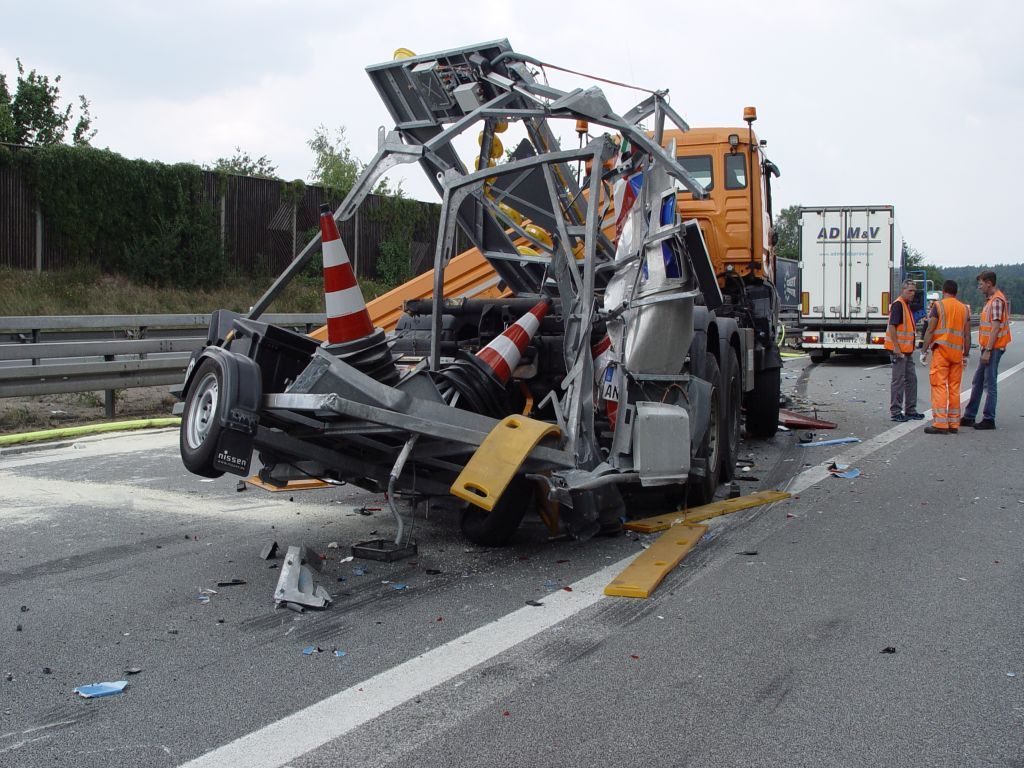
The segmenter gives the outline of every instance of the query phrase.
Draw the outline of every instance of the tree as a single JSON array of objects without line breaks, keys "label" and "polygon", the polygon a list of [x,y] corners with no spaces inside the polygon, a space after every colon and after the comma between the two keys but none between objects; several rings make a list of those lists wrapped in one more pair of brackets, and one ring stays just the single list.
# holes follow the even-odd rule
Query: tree
[{"label": "tree", "polygon": [[783,258],[796,260],[799,256],[800,226],[799,227],[801,205],[792,205],[779,212],[774,221],[774,228],[778,238],[776,246],[776,257]]},{"label": "tree", "polygon": [[[72,117],[72,105],[60,106],[59,74],[51,80],[48,76],[38,74],[34,69],[26,73],[19,58],[17,62],[18,74],[16,90],[12,96],[8,88],[5,76],[0,73],[0,140],[12,143],[33,146],[45,146],[63,143]],[[91,128],[92,119],[89,109],[89,103],[84,95],[79,95],[80,116],[72,132],[72,142],[77,145],[87,145],[97,132]]]},{"label": "tree", "polygon": [[236,145],[234,156],[229,158],[218,158],[210,170],[223,173],[271,179],[276,179],[277,168],[265,155],[255,159]]},{"label": "tree", "polygon": [[344,127],[335,128],[333,137],[326,127],[321,124],[314,131],[314,136],[306,143],[314,154],[314,165],[310,173],[310,180],[325,187],[331,197],[343,198],[351,190],[363,169],[363,163],[353,155],[347,141]]},{"label": "tree", "polygon": [[904,273],[913,270],[923,270],[925,273],[925,278],[931,281],[934,287],[933,290],[940,290],[943,279],[943,274],[941,269],[931,264],[926,264],[924,254],[919,251],[904,240],[902,244],[902,257]]}]

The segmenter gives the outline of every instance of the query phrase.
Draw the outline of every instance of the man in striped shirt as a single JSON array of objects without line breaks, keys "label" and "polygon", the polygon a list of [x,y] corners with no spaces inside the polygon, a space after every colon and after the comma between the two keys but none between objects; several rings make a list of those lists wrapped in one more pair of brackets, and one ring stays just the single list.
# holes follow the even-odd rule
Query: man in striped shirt
[{"label": "man in striped shirt", "polygon": [[[995,430],[995,415],[997,396],[997,379],[999,362],[1011,338],[1009,326],[1010,307],[1008,299],[997,286],[995,271],[986,270],[977,275],[978,287],[987,300],[981,314],[979,334],[980,361],[973,378],[971,396],[960,422],[961,427],[973,427],[977,430]],[[982,420],[975,422],[984,392],[985,402]]]}]

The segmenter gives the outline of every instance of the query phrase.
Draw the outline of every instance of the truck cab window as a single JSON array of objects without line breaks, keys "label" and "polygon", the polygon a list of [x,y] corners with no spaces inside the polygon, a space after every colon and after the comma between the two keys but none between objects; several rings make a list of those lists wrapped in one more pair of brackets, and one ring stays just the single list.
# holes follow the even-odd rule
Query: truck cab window
[{"label": "truck cab window", "polygon": [[[702,155],[698,156],[678,156],[677,160],[705,189],[709,191],[713,188],[712,159],[711,155]],[[677,179],[676,185],[678,190],[684,192],[688,192]]]},{"label": "truck cab window", "polygon": [[739,152],[725,155],[725,189],[742,189],[746,187],[746,159],[744,154]]}]

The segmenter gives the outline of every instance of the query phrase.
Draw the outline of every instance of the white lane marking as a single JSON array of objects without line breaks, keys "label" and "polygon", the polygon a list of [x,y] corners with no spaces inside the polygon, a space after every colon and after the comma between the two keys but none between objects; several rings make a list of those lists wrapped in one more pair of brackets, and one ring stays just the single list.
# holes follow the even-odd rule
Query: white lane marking
[{"label": "white lane marking", "polygon": [[553,626],[603,599],[603,588],[636,557],[632,555],[573,584],[571,592],[559,591],[546,596],[542,607],[525,607],[277,721],[184,764],[181,768],[278,768],[288,762],[348,733],[357,727],[378,717]]},{"label": "white lane marking", "polygon": [[[635,559],[631,555],[571,585],[573,592],[557,592],[545,597],[543,608],[525,607],[434,649],[237,739],[185,764],[179,768],[233,768],[242,764],[250,768],[278,768],[425,693],[593,605],[603,599],[603,587]],[[905,435],[924,423],[906,422],[843,454],[844,458],[861,458]],[[796,477],[789,490],[795,495],[830,476],[823,465],[810,468]],[[1022,363],[998,376],[1000,382],[1024,368]]]},{"label": "white lane marking", "polygon": [[[841,457],[848,463],[857,461],[890,444],[894,441],[925,425],[932,410],[924,412],[926,420],[906,422],[897,425],[868,440],[827,459],[821,464],[810,468],[793,478],[785,489],[797,495],[831,475],[826,468],[828,462]],[[1024,369],[1024,361],[998,375],[998,383]],[[972,389],[969,387],[961,391],[961,404],[965,403],[970,397]]]}]

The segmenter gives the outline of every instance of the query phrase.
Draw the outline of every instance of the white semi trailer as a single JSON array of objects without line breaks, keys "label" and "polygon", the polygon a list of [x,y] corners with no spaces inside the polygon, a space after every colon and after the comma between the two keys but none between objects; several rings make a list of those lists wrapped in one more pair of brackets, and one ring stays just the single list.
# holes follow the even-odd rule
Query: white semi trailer
[{"label": "white semi trailer", "polygon": [[801,326],[801,346],[810,353],[813,362],[822,362],[833,352],[884,351],[884,340],[890,303],[898,296],[902,265],[903,242],[892,205],[873,206],[840,206],[802,207],[800,216]]}]

